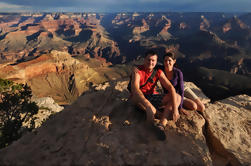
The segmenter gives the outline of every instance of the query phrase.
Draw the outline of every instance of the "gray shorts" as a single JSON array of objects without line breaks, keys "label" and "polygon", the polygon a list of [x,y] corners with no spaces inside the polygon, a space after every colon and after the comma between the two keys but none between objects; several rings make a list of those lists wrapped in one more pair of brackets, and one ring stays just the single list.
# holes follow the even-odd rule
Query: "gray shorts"
[{"label": "gray shorts", "polygon": [[184,98],[186,98],[194,100],[198,98],[198,97],[189,87],[185,87],[184,90]]}]

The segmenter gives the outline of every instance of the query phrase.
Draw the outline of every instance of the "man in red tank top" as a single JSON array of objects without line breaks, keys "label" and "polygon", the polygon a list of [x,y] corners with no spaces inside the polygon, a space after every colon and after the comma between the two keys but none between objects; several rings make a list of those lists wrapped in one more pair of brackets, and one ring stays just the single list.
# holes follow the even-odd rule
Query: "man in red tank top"
[{"label": "man in red tank top", "polygon": [[[154,122],[154,116],[156,113],[159,106],[164,106],[164,110],[160,118],[160,124],[165,126],[167,122],[166,118],[168,111],[173,111],[173,120],[176,122],[179,118],[178,105],[175,96],[176,96],[176,92],[174,88],[170,82],[166,77],[162,70],[158,69],[155,75],[152,80],[147,82],[146,86],[141,87],[147,80],[151,75],[155,66],[156,67],[158,55],[153,51],[151,50],[146,52],[143,65],[138,66],[133,68],[131,84],[131,98],[134,104],[135,104],[141,108],[146,112],[148,122]],[[166,94],[159,94],[155,89],[158,79],[161,83],[170,93]]]}]

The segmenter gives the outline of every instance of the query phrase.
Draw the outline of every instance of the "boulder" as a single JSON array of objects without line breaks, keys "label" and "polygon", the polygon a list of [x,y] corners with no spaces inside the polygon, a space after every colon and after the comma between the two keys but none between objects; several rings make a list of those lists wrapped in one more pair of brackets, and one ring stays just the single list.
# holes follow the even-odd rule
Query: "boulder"
[{"label": "boulder", "polygon": [[33,116],[36,118],[35,123],[35,128],[40,127],[44,121],[48,118],[53,114],[57,113],[63,110],[65,108],[63,107],[58,105],[53,99],[54,98],[48,97],[44,97],[42,98],[33,98],[32,100],[38,105],[39,109],[38,113],[35,115]]},{"label": "boulder", "polygon": [[225,165],[229,164],[233,166],[246,165],[251,165],[251,103],[251,97],[246,95],[240,95],[238,96],[230,97],[226,99],[216,102],[213,104],[208,104],[205,112],[204,116],[207,122],[207,132],[206,130],[208,141],[213,151],[221,160],[221,165]]},{"label": "boulder", "polygon": [[[32,97],[31,101],[36,103],[39,108],[38,113],[34,115],[33,116],[35,128],[36,128],[40,127],[43,123],[44,122],[52,115],[61,111],[65,108],[63,107],[58,105],[53,99],[54,98],[48,97],[39,98],[35,97]],[[25,127],[31,127],[29,126],[31,123],[31,118],[30,121],[24,121],[22,125]],[[24,114],[21,115],[24,116]]]}]

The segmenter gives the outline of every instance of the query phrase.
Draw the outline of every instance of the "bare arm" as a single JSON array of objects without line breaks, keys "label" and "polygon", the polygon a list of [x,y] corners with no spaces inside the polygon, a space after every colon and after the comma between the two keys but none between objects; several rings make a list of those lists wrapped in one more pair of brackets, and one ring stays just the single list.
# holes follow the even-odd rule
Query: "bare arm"
[{"label": "bare arm", "polygon": [[179,114],[178,111],[178,105],[176,99],[176,93],[175,89],[169,80],[168,80],[163,72],[161,72],[160,77],[160,79],[159,79],[161,83],[164,87],[166,89],[170,92],[171,96],[171,100],[172,104],[171,102],[173,113],[176,114],[174,115]]},{"label": "bare arm", "polygon": [[153,107],[151,103],[146,99],[144,95],[140,89],[140,74],[137,72],[139,72],[137,68],[135,67],[134,66],[132,73],[131,89],[132,94],[134,97],[135,99],[136,97],[137,102],[143,104],[144,106],[148,106]]},{"label": "bare arm", "polygon": [[156,108],[146,99],[144,95],[140,89],[140,76],[139,72],[137,68],[134,68],[132,74],[131,89],[133,102],[139,106],[146,111],[147,117],[147,121],[152,122],[153,122],[154,118],[154,114],[156,113]]}]

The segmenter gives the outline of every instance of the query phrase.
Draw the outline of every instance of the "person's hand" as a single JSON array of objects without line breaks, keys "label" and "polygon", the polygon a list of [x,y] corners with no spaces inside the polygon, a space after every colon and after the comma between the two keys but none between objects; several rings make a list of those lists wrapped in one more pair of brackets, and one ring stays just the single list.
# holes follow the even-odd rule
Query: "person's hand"
[{"label": "person's hand", "polygon": [[164,128],[167,124],[167,119],[166,118],[162,118],[160,121],[160,123]]},{"label": "person's hand", "polygon": [[146,111],[147,117],[147,121],[153,121],[154,119],[154,115],[156,114],[156,110],[155,107],[150,104],[148,105],[146,105]]},{"label": "person's hand", "polygon": [[177,122],[177,121],[180,117],[180,115],[178,111],[174,111],[173,116],[173,121],[176,122]]}]

